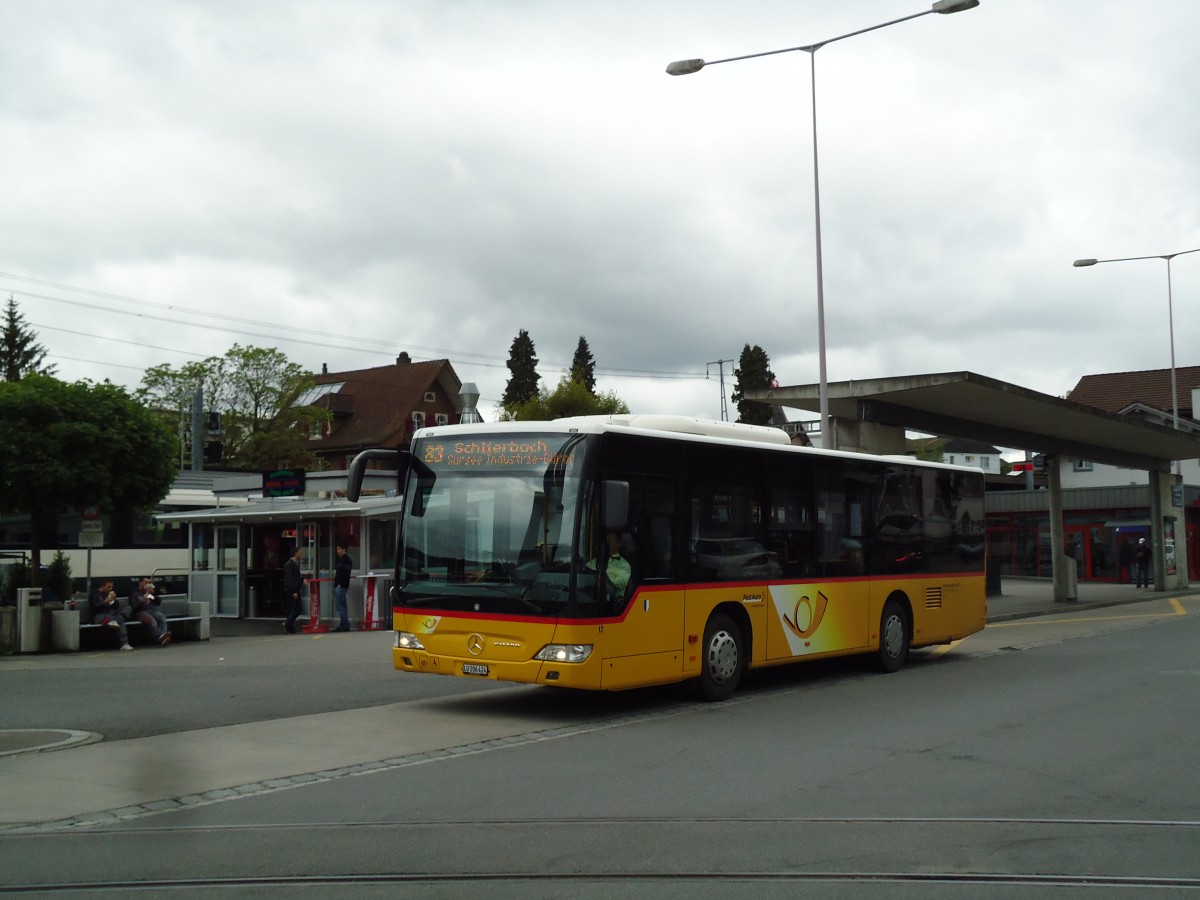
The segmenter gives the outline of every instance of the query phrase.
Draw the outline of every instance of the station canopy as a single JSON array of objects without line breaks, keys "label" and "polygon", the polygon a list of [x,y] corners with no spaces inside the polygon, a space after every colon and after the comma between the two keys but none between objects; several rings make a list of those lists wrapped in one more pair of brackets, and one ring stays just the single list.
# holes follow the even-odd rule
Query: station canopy
[{"label": "station canopy", "polygon": [[[1200,435],[1191,421],[1182,421],[1178,429],[1058,398],[970,372],[955,372],[829,383],[829,404],[831,417],[887,425],[932,434],[979,440],[997,446],[1066,456],[1094,462],[1146,470],[1169,471],[1170,461],[1200,458]],[[819,385],[809,384],[746,391],[746,398],[775,405],[819,412]]]}]

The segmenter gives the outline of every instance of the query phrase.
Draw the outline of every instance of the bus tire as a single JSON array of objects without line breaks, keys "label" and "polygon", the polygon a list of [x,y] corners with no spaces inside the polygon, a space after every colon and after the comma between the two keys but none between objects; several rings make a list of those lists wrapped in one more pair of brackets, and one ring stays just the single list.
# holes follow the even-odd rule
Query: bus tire
[{"label": "bus tire", "polygon": [[734,694],[745,667],[742,636],[739,628],[732,618],[722,613],[717,613],[710,617],[704,632],[701,672],[698,684],[700,695],[708,701],[724,701]]},{"label": "bus tire", "polygon": [[891,673],[898,671],[904,664],[908,656],[910,648],[910,637],[907,619],[902,605],[894,599],[885,602],[881,615],[879,638],[879,647],[877,653],[877,666],[882,672]]}]

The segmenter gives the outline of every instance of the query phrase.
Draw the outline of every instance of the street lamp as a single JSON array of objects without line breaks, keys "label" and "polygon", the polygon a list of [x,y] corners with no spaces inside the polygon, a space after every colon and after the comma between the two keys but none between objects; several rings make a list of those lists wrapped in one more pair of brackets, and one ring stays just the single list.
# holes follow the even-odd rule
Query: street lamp
[{"label": "street lamp", "polygon": [[936,0],[930,9],[811,44],[709,61],[702,59],[687,59],[671,62],[666,68],[667,73],[674,76],[696,73],[707,66],[792,52],[807,52],[810,56],[810,68],[812,100],[812,121],[815,236],[817,303],[820,426],[822,448],[831,449],[832,437],[829,425],[829,395],[827,374],[824,311],[823,267],[820,214],[815,73],[815,53],[828,44],[933,13],[950,14],[971,9],[979,5],[979,0]]},{"label": "street lamp", "polygon": [[1170,368],[1172,400],[1173,428],[1179,429],[1179,412],[1177,379],[1176,372],[1173,324],[1173,304],[1171,278],[1171,260],[1177,256],[1196,252],[1200,252],[1200,248],[1168,254],[1126,258],[1104,259],[1078,259],[1073,262],[1073,267],[1089,267],[1101,263],[1155,259],[1165,260],[1167,264],[1168,312],[1170,348]]}]

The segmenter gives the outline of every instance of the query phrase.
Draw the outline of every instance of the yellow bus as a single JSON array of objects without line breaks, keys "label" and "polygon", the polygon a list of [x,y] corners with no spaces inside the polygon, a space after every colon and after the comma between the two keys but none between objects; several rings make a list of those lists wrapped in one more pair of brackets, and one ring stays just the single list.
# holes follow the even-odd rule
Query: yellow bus
[{"label": "yellow bus", "polygon": [[850,654],[870,655],[884,672],[900,669],[912,648],[952,642],[985,627],[983,476],[979,469],[794,446],[780,429],[668,416],[575,417],[555,421],[441,426],[418,430],[406,451],[365,451],[350,468],[351,497],[369,460],[396,460],[404,499],[393,590],[394,667],[403,671],[595,690],[618,690],[692,680],[708,700],[730,697],[747,669]]}]

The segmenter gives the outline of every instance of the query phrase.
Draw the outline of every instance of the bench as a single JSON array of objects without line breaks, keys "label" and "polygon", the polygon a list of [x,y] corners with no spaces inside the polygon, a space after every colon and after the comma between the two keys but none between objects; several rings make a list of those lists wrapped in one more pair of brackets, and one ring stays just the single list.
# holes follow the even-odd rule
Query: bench
[{"label": "bench", "polygon": [[[107,642],[115,643],[115,630],[106,625],[93,623],[91,612],[85,600],[76,600],[76,610],[67,609],[54,613],[52,649],[63,651],[78,651],[86,636],[89,644],[101,642],[94,636],[101,631],[113,631],[114,635]],[[190,601],[185,597],[164,597],[159,609],[166,619],[173,641],[185,639],[198,640],[210,640],[210,624],[207,603]],[[140,632],[148,632],[143,622],[135,618],[126,621],[126,628],[132,644],[137,637],[140,643]]]}]

